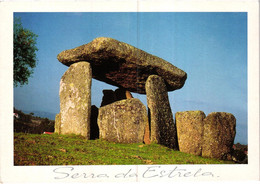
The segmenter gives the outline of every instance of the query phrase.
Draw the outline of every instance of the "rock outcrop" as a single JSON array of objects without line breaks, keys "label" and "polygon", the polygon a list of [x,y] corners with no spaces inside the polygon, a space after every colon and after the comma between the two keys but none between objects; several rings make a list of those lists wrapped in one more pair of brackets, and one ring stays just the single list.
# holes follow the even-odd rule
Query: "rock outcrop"
[{"label": "rock outcrop", "polygon": [[201,156],[202,152],[203,136],[203,132],[204,126],[203,121],[206,116],[205,116],[204,112],[200,111],[186,111],[184,112],[177,112],[175,115],[175,119],[176,123],[178,140],[179,150],[182,152],[188,153]]},{"label": "rock outcrop", "polygon": [[202,155],[203,157],[207,157],[221,159],[226,159],[231,158],[231,154],[232,148],[233,145],[236,132],[236,121],[235,117],[231,113],[221,112],[213,112],[208,115],[204,120],[204,133],[203,138],[204,140],[202,148]]},{"label": "rock outcrop", "polygon": [[151,128],[151,142],[158,143],[174,149],[178,149],[176,128],[173,119],[173,117],[169,102],[167,89],[163,79],[159,76],[155,75],[152,75],[147,78],[145,89],[146,87],[147,102],[150,118],[149,116]]},{"label": "rock outcrop", "polygon": [[150,75],[157,75],[162,77],[165,81],[167,91],[171,91],[182,88],[188,75],[185,72],[166,61],[158,57],[136,48],[130,45],[111,38],[100,37],[95,39],[91,42],[73,49],[63,51],[57,57],[60,62],[68,66],[76,62],[85,61],[91,63],[93,78],[107,83],[113,85],[124,88],[132,92],[143,94],[145,94],[145,82]]},{"label": "rock outcrop", "polygon": [[90,125],[91,103],[91,86],[92,74],[90,64],[86,62],[79,62],[70,66],[68,70],[64,74],[61,79],[60,84],[60,109],[61,127],[60,134],[74,134],[81,135],[89,139],[90,137]]},{"label": "rock outcrop", "polygon": [[145,127],[148,121],[146,107],[137,99],[133,98],[119,101],[113,103],[99,108],[98,123],[100,134],[100,138],[108,141],[120,143],[143,143]]}]

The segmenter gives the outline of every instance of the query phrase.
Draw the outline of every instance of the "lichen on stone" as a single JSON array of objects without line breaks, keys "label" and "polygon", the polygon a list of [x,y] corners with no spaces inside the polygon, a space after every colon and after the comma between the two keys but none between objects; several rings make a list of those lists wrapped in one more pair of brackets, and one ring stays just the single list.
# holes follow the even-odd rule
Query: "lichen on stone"
[{"label": "lichen on stone", "polygon": [[91,42],[73,49],[62,51],[57,57],[60,62],[68,66],[79,61],[85,61],[91,63],[93,78],[115,86],[122,87],[130,91],[145,94],[145,82],[150,75],[159,75],[165,79],[166,86],[168,91],[171,91],[182,88],[187,77],[186,73],[180,69],[166,61],[158,57],[137,48],[126,43],[121,42],[111,38],[100,37],[95,39]]},{"label": "lichen on stone", "polygon": [[60,84],[60,108],[61,128],[60,132],[63,134],[71,134],[71,133],[85,136],[88,140],[90,136],[90,124],[91,102],[91,85],[92,75],[90,64],[86,62],[79,62],[70,66],[68,70],[63,74]]},{"label": "lichen on stone", "polygon": [[131,98],[133,99],[127,99],[115,102],[102,107],[99,109],[98,122],[99,129],[100,133],[100,138],[109,141],[113,142],[126,143],[142,143],[144,138],[145,126],[148,122],[146,109],[139,99]]},{"label": "lichen on stone", "polygon": [[174,149],[178,149],[176,128],[173,119],[173,117],[170,105],[168,98],[168,93],[163,79],[159,76],[155,75],[150,75],[152,76],[149,76],[146,82],[146,89],[147,101],[149,112],[149,116],[151,128],[151,142],[156,143],[158,143]]}]

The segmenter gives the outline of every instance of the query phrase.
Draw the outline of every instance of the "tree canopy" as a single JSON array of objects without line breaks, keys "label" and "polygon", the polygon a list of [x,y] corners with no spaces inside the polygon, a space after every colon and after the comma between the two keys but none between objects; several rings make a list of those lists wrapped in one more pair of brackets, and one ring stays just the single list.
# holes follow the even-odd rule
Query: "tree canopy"
[{"label": "tree canopy", "polygon": [[36,40],[38,36],[38,35],[27,29],[23,28],[20,18],[15,18],[14,20],[13,35],[13,78],[14,86],[17,87],[19,83],[21,87],[23,85],[28,83],[28,79],[33,73],[33,69],[36,67],[37,61],[36,51],[38,51],[38,49],[36,46]]}]

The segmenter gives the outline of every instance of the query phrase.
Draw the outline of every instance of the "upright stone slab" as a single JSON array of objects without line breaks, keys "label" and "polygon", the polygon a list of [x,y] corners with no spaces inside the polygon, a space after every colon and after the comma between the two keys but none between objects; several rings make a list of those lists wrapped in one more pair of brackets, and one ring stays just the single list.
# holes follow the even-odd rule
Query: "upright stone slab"
[{"label": "upright stone slab", "polygon": [[174,149],[178,149],[177,140],[177,134],[175,125],[173,119],[173,117],[169,102],[167,90],[166,86],[163,79],[159,76],[155,75],[152,75],[147,78],[146,85],[145,84],[147,98],[147,102],[150,116],[151,134],[151,142],[158,143]]},{"label": "upright stone slab", "polygon": [[177,130],[177,134],[178,140],[179,150],[182,152],[189,153],[195,155],[200,155],[200,157],[202,153],[203,135],[203,121],[206,116],[205,116],[204,112],[200,111],[187,111],[183,112],[178,112],[175,114],[175,118]]},{"label": "upright stone slab", "polygon": [[131,98],[133,99],[129,99],[118,101],[113,103],[99,108],[98,123],[100,135],[99,137],[106,140],[111,142],[124,143],[142,143],[144,138],[145,125],[146,125],[148,121],[146,108],[139,99]]},{"label": "upright stone slab", "polygon": [[236,120],[233,114],[222,112],[213,112],[208,115],[204,120],[204,142],[202,148],[202,156],[205,157],[215,158],[220,159],[224,159],[224,160],[230,157],[231,151],[233,145],[236,132]]},{"label": "upright stone slab", "polygon": [[90,137],[90,126],[91,104],[91,87],[92,73],[91,68],[89,63],[85,62],[79,62],[70,66],[68,70],[64,74],[61,79],[60,84],[60,105],[61,127],[61,134],[74,134],[81,135],[89,139]]},{"label": "upright stone slab", "polygon": [[60,114],[61,113],[57,114],[56,113],[55,120],[55,133],[56,133],[60,134],[61,125]]}]

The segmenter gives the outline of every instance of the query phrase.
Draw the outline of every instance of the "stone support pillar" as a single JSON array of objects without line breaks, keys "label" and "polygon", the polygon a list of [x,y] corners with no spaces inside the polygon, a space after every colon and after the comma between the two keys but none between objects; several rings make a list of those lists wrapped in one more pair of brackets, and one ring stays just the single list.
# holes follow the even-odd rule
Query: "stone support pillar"
[{"label": "stone support pillar", "polygon": [[74,134],[81,135],[89,139],[90,137],[90,127],[91,105],[91,92],[92,72],[90,64],[87,62],[79,62],[71,65],[67,71],[63,75],[60,82],[60,107],[61,129],[61,134]]},{"label": "stone support pillar", "polygon": [[61,113],[57,114],[56,113],[55,120],[55,133],[56,133],[60,134],[61,125],[60,114]]},{"label": "stone support pillar", "polygon": [[164,145],[170,148],[177,149],[178,149],[177,138],[177,134],[169,101],[168,96],[168,92],[164,81],[160,76],[154,75],[150,75],[147,80],[146,83],[145,87],[146,91],[148,108],[150,116],[149,118],[150,120],[151,132],[151,142],[152,142]]}]

